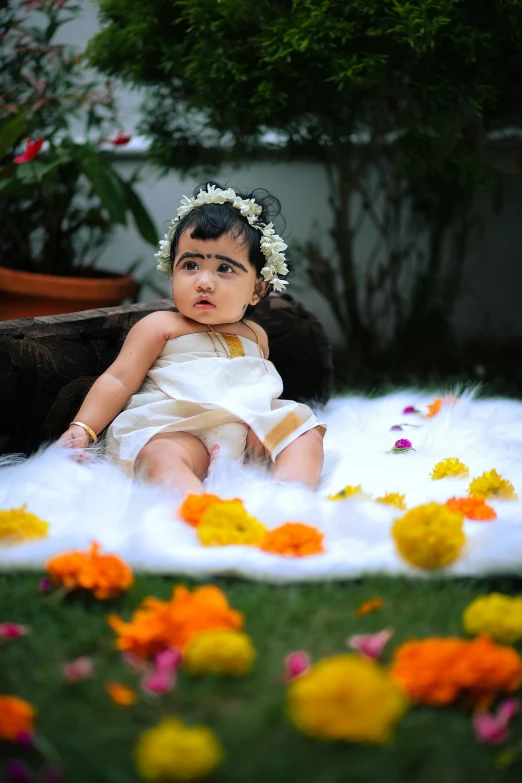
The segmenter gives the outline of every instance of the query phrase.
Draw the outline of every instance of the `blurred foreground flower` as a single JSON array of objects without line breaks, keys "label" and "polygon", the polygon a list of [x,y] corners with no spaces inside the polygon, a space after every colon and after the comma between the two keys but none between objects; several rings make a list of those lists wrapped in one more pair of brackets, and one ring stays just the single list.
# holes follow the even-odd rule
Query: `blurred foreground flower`
[{"label": "blurred foreground flower", "polygon": [[236,501],[225,501],[219,504],[214,504],[202,514],[197,530],[198,540],[205,546],[243,545],[258,546],[263,542],[266,535],[266,528],[258,519],[251,515]]},{"label": "blurred foreground flower", "polygon": [[13,741],[17,739],[18,735],[24,733],[33,734],[34,730],[33,722],[36,714],[36,710],[29,702],[14,696],[0,694],[0,740],[5,739]]},{"label": "blurred foreground flower", "polygon": [[469,476],[469,468],[457,458],[453,457],[450,457],[438,462],[434,467],[430,475],[433,480],[438,480],[449,477],[459,478]]},{"label": "blurred foreground flower", "polygon": [[462,515],[452,512],[444,505],[436,503],[430,503],[412,508],[394,522],[391,531],[392,536],[399,554],[409,563],[418,567],[428,569],[442,568],[458,559],[466,539],[463,529],[463,519]]},{"label": "blurred foreground flower", "polygon": [[324,552],[323,540],[325,535],[315,527],[298,522],[287,522],[282,525],[267,532],[266,536],[260,547],[263,551],[288,557],[303,557],[320,554]]},{"label": "blurred foreground flower", "polygon": [[452,497],[446,501],[446,506],[452,511],[463,514],[468,519],[479,521],[491,521],[497,517],[496,511],[491,506],[486,503],[484,498],[480,498],[466,497],[462,498]]},{"label": "blurred foreground flower", "polygon": [[447,705],[463,695],[479,709],[483,709],[501,693],[511,693],[517,690],[522,681],[522,660],[514,648],[497,645],[485,636],[469,640],[452,637],[446,638],[430,637],[422,640],[407,642],[395,649],[390,673],[406,691],[413,702],[434,705]]},{"label": "blurred foreground flower", "polygon": [[18,156],[14,157],[13,161],[17,164],[22,164],[30,161],[35,158],[40,151],[46,138],[42,137],[33,142],[28,138],[25,143],[25,149],[24,153]]},{"label": "blurred foreground flower", "polygon": [[193,675],[210,674],[238,676],[244,676],[250,669],[257,654],[249,636],[243,632],[232,630],[219,630],[211,630],[200,633],[190,640],[184,650],[183,657],[183,668]]},{"label": "blurred foreground flower", "polygon": [[25,541],[47,537],[48,534],[49,524],[34,514],[27,511],[27,504],[23,504],[20,508],[5,510],[0,510],[0,542],[6,544],[17,544]]},{"label": "blurred foreground flower", "polygon": [[108,618],[109,624],[118,635],[116,643],[118,649],[129,652],[143,658],[148,658],[167,648],[179,648],[184,654],[184,648],[191,639],[199,633],[213,629],[240,629],[243,624],[243,614],[230,608],[226,597],[220,589],[212,585],[206,585],[195,589],[191,592],[183,586],[175,586],[171,601],[162,601],[153,597],[146,598],[134,613],[130,622],[126,623],[114,614]]},{"label": "blurred foreground flower", "polygon": [[46,566],[54,582],[70,590],[82,588],[91,591],[96,599],[105,599],[114,597],[131,587],[134,581],[132,570],[124,561],[114,554],[101,554],[100,546],[97,542],[93,542],[89,550],[85,552],[74,550],[56,555],[47,561]]},{"label": "blurred foreground flower", "polygon": [[287,689],[290,721],[301,731],[316,738],[352,742],[383,743],[389,738],[393,727],[408,708],[408,700],[403,690],[379,664],[354,654],[346,654],[324,659],[315,664],[305,673],[290,682]]},{"label": "blurred foreground flower", "polygon": [[236,498],[227,501],[223,500],[217,495],[210,493],[204,493],[200,494],[188,494],[180,506],[177,512],[181,519],[194,527],[198,526],[201,520],[202,515],[212,506],[221,504],[225,502],[238,504],[240,508],[243,508],[243,503],[240,499]]},{"label": "blurred foreground flower", "polygon": [[478,597],[467,606],[462,615],[463,626],[466,632],[473,635],[485,634],[497,641],[512,644],[522,639],[522,597],[513,597],[497,593],[490,594]]},{"label": "blurred foreground flower", "polygon": [[382,597],[376,595],[376,597],[369,599],[364,602],[357,608],[355,613],[357,617],[363,616],[370,613],[380,609],[384,606],[384,601]]},{"label": "blurred foreground flower", "polygon": [[135,755],[137,767],[140,774],[146,781],[188,781],[200,779],[211,773],[221,762],[224,754],[220,743],[211,730],[203,726],[188,727],[176,718],[166,717],[156,726],[142,733],[135,748]]},{"label": "blurred foreground flower", "polygon": [[137,696],[134,690],[124,684],[117,682],[109,682],[106,686],[106,691],[114,703],[120,706],[130,706],[137,702]]},{"label": "blurred foreground flower", "polygon": [[481,476],[473,480],[468,489],[468,493],[472,496],[478,498],[492,498],[502,500],[517,500],[518,497],[514,490],[514,486],[509,480],[505,479],[494,469],[490,471],[484,472]]},{"label": "blurred foreground flower", "polygon": [[351,485],[347,485],[337,493],[328,496],[328,500],[344,500],[349,498],[356,497],[359,499],[370,499],[371,495],[364,492],[360,484],[355,486]]},{"label": "blurred foreground flower", "polygon": [[0,623],[0,643],[12,640],[31,633],[31,627],[11,622]]},{"label": "blurred foreground flower", "polygon": [[73,682],[90,678],[94,675],[94,665],[92,659],[86,656],[82,656],[69,663],[64,664],[63,669],[63,678],[68,682]]}]

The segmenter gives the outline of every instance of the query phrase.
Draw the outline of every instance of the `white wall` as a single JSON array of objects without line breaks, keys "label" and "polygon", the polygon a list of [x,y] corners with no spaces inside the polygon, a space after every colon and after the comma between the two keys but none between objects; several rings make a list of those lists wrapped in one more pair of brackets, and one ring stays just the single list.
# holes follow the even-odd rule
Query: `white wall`
[{"label": "white wall", "polygon": [[[522,289],[522,265],[520,261],[522,246],[520,207],[522,200],[522,175],[504,177],[505,200],[503,211],[496,215],[486,192],[477,201],[477,232],[466,261],[466,283],[455,312],[454,321],[459,335],[463,338],[474,335],[480,331],[500,340],[522,338],[522,320],[520,304]],[[313,235],[319,226],[326,243],[331,218],[327,200],[327,185],[322,167],[311,164],[269,163],[257,162],[224,172],[214,178],[248,190],[257,187],[265,187],[281,200],[289,237],[302,241]],[[172,217],[182,195],[191,193],[197,182],[171,174],[161,180],[151,165],[144,165],[138,190],[155,220],[161,235]],[[138,256],[143,259],[142,269],[155,265],[154,250],[142,240],[132,228],[118,229],[102,256],[100,266],[120,271],[125,270]],[[310,287],[299,273],[299,259],[294,259],[297,274],[289,287],[289,293],[295,293],[323,322],[331,339],[338,343],[340,334],[327,303]],[[62,29],[61,40],[82,48],[99,27],[95,6],[88,0],[84,0],[82,15]],[[121,87],[116,90],[120,118],[126,131],[134,133],[139,117],[140,94]],[[358,239],[357,250],[361,259],[367,257],[375,239],[371,226],[367,221]],[[123,159],[117,165],[123,174],[129,173],[136,164]],[[142,292],[142,299],[154,299],[158,295],[145,287]],[[166,280],[158,274],[159,285]]]}]

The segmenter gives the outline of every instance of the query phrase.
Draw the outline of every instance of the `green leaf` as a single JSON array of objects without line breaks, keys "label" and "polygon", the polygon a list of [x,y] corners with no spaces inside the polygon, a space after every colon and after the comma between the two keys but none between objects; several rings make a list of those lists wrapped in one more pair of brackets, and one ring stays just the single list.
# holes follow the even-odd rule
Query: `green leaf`
[{"label": "green leaf", "polygon": [[31,184],[40,181],[44,172],[44,170],[48,168],[48,164],[35,160],[24,163],[18,164],[16,169],[17,179],[25,184]]},{"label": "green leaf", "polygon": [[16,191],[17,182],[16,178],[12,177],[8,178],[2,179],[0,181],[0,196],[9,195],[9,191]]},{"label": "green leaf", "polygon": [[13,145],[22,135],[26,127],[26,119],[24,114],[21,114],[3,123],[0,127],[0,158],[4,156]]},{"label": "green leaf", "polygon": [[127,225],[126,213],[127,203],[125,194],[118,178],[108,163],[99,156],[81,147],[76,147],[76,156],[79,161],[83,171],[91,183],[94,190],[114,221],[123,225]]},{"label": "green leaf", "polygon": [[153,246],[158,245],[158,231],[149,213],[146,209],[141,199],[130,183],[118,177],[121,186],[125,195],[127,207],[132,214],[141,237],[147,242]]}]

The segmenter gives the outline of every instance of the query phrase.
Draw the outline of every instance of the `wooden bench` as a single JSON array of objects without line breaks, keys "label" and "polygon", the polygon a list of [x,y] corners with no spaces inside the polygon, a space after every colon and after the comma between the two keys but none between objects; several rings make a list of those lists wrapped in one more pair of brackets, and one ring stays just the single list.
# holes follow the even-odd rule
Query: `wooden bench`
[{"label": "wooden bench", "polygon": [[[56,439],[68,426],[93,382],[114,360],[128,331],[135,322],[148,313],[161,309],[174,309],[171,300],[161,300],[139,304],[91,310],[68,314],[0,322],[0,454],[14,452],[31,454],[43,443]],[[284,385],[283,398],[323,404],[330,396],[332,377],[332,351],[323,328],[315,316],[289,295],[271,294],[258,305],[252,318],[264,327],[269,337],[271,352],[270,357],[281,374]]]}]

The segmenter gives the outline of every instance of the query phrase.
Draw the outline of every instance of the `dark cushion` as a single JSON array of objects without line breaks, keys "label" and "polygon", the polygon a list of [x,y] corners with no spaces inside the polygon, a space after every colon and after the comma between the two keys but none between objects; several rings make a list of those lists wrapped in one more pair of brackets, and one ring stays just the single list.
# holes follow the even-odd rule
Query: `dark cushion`
[{"label": "dark cushion", "polygon": [[[92,383],[114,360],[130,327],[148,313],[162,309],[174,309],[171,301],[162,300],[153,302],[99,309],[61,315],[0,322],[0,453],[14,452],[31,453],[43,443],[57,438],[66,428],[78,410]],[[272,294],[259,304],[249,317],[264,327],[269,337],[270,357],[283,379],[285,398],[318,403],[325,403],[330,395],[332,378],[332,351],[322,326],[310,312],[289,295]]]}]

